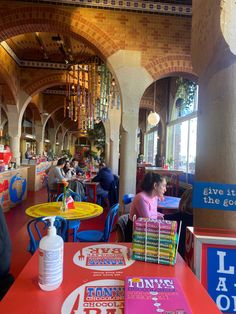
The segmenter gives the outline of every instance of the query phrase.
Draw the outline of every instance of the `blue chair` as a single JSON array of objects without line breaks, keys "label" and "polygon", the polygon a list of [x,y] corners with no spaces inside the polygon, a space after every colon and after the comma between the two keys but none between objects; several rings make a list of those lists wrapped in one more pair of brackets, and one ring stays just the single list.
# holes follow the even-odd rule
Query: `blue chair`
[{"label": "blue chair", "polygon": [[105,223],[104,230],[103,231],[95,230],[90,230],[82,231],[77,234],[77,239],[81,242],[108,242],[113,225],[115,217],[117,214],[119,206],[119,204],[117,203],[111,207],[107,215]]},{"label": "blue chair", "polygon": [[[68,189],[67,192],[67,196],[71,196],[74,200],[74,201],[78,202],[82,202],[80,201],[82,200],[80,194],[75,192],[70,189]],[[56,198],[56,202],[57,202],[63,199],[64,193],[62,193]]]},{"label": "blue chair", "polygon": [[135,195],[133,194],[124,194],[122,200],[122,211],[121,215],[127,214],[126,213],[126,206],[124,206],[130,204],[133,200]]},{"label": "blue chair", "polygon": [[[28,247],[28,251],[32,254],[36,251],[39,245],[40,240],[45,234],[46,236],[48,225],[49,227],[49,223],[47,220],[43,220],[44,217],[40,217],[30,220],[27,224],[27,229],[29,236],[30,239]],[[55,220],[54,225],[55,226],[57,230],[57,234],[61,236],[65,242],[66,235],[67,225],[67,224],[66,220],[64,218],[60,217],[57,216]]]},{"label": "blue chair", "polygon": [[[67,230],[73,229],[71,230],[73,230],[72,234],[73,238],[73,242],[76,242],[76,234],[80,226],[80,220],[76,219],[77,220],[67,220]],[[67,196],[71,196],[76,202],[81,202],[81,198],[80,194],[79,194],[75,192],[70,189],[68,189],[67,192]],[[64,193],[61,193],[57,198],[56,200],[57,202],[63,199],[64,195]],[[66,240],[68,240],[68,233],[67,231],[67,236]]]}]

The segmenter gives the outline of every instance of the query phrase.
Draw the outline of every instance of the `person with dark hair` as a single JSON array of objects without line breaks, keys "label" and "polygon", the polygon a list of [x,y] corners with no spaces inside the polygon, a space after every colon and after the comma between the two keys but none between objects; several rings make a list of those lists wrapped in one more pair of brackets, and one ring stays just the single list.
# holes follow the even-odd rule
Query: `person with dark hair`
[{"label": "person with dark hair", "polygon": [[103,162],[99,164],[99,171],[97,175],[92,179],[92,182],[97,182],[101,183],[97,186],[97,193],[98,199],[101,198],[101,205],[104,205],[105,201],[105,200],[108,196],[109,191],[111,187],[112,181],[113,183],[114,178],[113,174],[110,168],[106,166],[107,165]]},{"label": "person with dark hair", "polygon": [[63,176],[68,180],[72,180],[75,176],[76,174],[74,168],[70,166],[70,162],[68,161],[67,160],[64,166],[61,171],[62,171]]},{"label": "person with dark hair", "polygon": [[28,147],[25,153],[25,159],[32,159],[32,152],[30,147]]},{"label": "person with dark hair", "polygon": [[71,166],[74,170],[76,174],[77,175],[82,174],[83,176],[84,172],[80,167],[79,168],[78,162],[74,157],[71,161],[71,165],[70,163]]},{"label": "person with dark hair", "polygon": [[57,184],[58,182],[67,181],[65,177],[62,173],[62,169],[65,165],[66,163],[66,159],[64,158],[60,158],[59,160],[58,158],[57,165],[52,167],[51,167],[48,173],[48,185],[50,190],[57,190]]},{"label": "person with dark hair", "polygon": [[179,205],[179,211],[175,213],[171,214],[165,214],[164,218],[167,220],[173,220],[178,222],[178,227],[179,229],[180,221],[182,221],[182,225],[180,234],[180,238],[179,242],[178,251],[183,258],[185,257],[185,247],[186,231],[186,227],[189,226],[193,226],[193,214],[192,199],[193,189],[191,188],[186,190],[185,190],[181,197],[181,199]]},{"label": "person with dark hair", "polygon": [[131,204],[128,223],[125,230],[126,242],[132,242],[133,221],[133,217],[139,218],[139,217],[155,219],[163,219],[163,215],[157,211],[158,199],[163,198],[164,194],[166,191],[166,179],[158,174],[148,172],[144,177],[141,184],[141,190],[134,198]]}]

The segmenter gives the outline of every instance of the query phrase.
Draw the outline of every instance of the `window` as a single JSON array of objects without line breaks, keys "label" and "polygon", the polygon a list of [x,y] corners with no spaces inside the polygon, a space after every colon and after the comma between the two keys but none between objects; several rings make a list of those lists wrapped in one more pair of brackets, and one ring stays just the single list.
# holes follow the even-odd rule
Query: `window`
[{"label": "window", "polygon": [[159,137],[158,136],[158,132],[156,128],[154,130],[150,130],[145,136],[144,141],[145,145],[144,149],[145,161],[148,163],[155,165],[155,157],[157,153],[157,145]]},{"label": "window", "polygon": [[[173,158],[174,162],[174,168],[183,171],[187,173],[195,173],[196,146],[197,128],[197,84],[188,80],[180,79],[176,82],[178,86],[174,103],[171,113],[171,120],[167,127],[167,159]],[[188,97],[188,89],[190,85],[190,91],[191,97]]]}]

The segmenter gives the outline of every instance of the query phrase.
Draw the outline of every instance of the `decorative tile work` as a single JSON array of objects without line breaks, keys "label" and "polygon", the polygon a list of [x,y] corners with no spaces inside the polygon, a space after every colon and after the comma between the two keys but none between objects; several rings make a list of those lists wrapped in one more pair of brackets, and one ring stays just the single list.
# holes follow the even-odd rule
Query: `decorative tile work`
[{"label": "decorative tile work", "polygon": [[[59,0],[37,0],[37,3],[44,2],[49,3],[62,4],[62,3],[71,5],[95,7],[99,8],[108,9],[114,9],[125,10],[140,11],[149,13],[164,14],[170,14],[186,16],[192,16],[192,5],[173,4],[157,2],[149,1],[132,0],[126,1],[122,0]],[[24,0],[27,2],[32,2],[32,0]]]},{"label": "decorative tile work", "polygon": [[68,66],[65,64],[52,62],[48,62],[32,61],[20,60],[9,46],[5,41],[0,43],[2,46],[16,62],[19,66],[26,67],[42,68],[55,69],[63,69],[63,70],[67,69]]},{"label": "decorative tile work", "polygon": [[43,94],[56,95],[66,95],[66,91],[62,90],[55,90],[51,89],[47,89],[42,92]]}]

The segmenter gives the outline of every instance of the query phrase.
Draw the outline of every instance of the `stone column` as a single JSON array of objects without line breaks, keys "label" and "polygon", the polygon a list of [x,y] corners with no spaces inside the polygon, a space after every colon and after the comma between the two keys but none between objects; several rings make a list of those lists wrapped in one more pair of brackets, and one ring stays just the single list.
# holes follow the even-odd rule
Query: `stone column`
[{"label": "stone column", "polygon": [[21,156],[20,149],[21,126],[21,122],[19,116],[19,114],[15,105],[7,105],[8,113],[8,131],[10,138],[10,147],[14,157],[16,160],[16,164],[19,165],[20,165],[20,160]]},{"label": "stone column", "polygon": [[42,140],[37,141],[36,139],[36,153],[37,155],[41,155],[42,157],[44,150],[44,141]]},{"label": "stone column", "polygon": [[[141,57],[141,52],[137,51],[128,51],[120,50],[108,58],[108,62],[112,69],[117,79],[119,86],[122,100],[121,115],[121,130],[120,173],[119,203],[121,204],[123,194],[128,193],[136,193],[136,179],[137,161],[136,138],[138,123],[138,115],[140,102],[146,88],[153,82],[153,78],[149,74],[142,66]],[[117,128],[115,132],[119,132]]]},{"label": "stone column", "polygon": [[42,123],[37,123],[36,121],[35,125],[35,129],[36,143],[36,151],[37,155],[42,155],[44,150],[44,142],[43,131],[43,127]]},{"label": "stone column", "polygon": [[17,135],[15,136],[10,135],[10,147],[14,157],[16,160],[16,165],[18,165],[19,167],[20,163],[21,154],[20,151],[20,136]]},{"label": "stone column", "polygon": [[109,115],[108,118],[109,119],[104,122],[105,134],[105,162],[111,169],[112,167],[110,161],[110,132],[111,132],[110,128],[111,122],[109,118]]},{"label": "stone column", "polygon": [[110,166],[112,169],[114,174],[118,175],[119,159],[119,138],[120,134],[119,129],[120,131],[121,115],[121,111],[115,108],[114,108],[110,110],[109,111],[109,116],[110,124],[112,127],[110,131],[110,143],[109,141],[110,147]]},{"label": "stone column", "polygon": [[120,192],[122,196],[126,193],[136,193],[136,181],[137,159],[137,142],[136,140],[138,124],[138,112],[134,113],[128,112],[130,113],[123,113],[122,118],[121,137],[120,142],[121,140],[120,151],[120,174],[121,172],[120,181]]},{"label": "stone column", "polygon": [[[229,36],[233,31],[232,23],[235,23],[235,16],[236,10],[234,1],[219,1],[207,2],[203,0],[193,0],[193,7],[192,50],[194,70],[199,74],[199,106],[197,144],[196,173],[196,181],[235,184],[236,170],[236,151],[235,147],[236,131],[236,61],[235,36]],[[236,211],[229,211],[202,209],[194,209],[194,225],[204,227],[230,229],[236,230]],[[232,30],[228,29],[231,24]]]},{"label": "stone column", "polygon": [[55,135],[54,137],[55,130],[54,126],[53,128],[50,128],[48,133],[49,135],[50,144],[49,142],[50,146],[49,145],[50,149],[53,149],[54,144],[55,140]]}]

